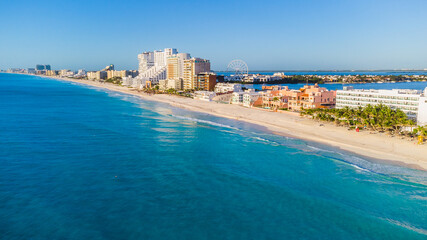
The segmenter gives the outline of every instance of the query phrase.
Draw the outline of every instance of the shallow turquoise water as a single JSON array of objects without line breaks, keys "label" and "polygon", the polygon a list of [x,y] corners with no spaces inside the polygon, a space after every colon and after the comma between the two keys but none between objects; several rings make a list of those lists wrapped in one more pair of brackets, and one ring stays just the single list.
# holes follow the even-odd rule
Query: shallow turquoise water
[{"label": "shallow turquoise water", "polygon": [[327,146],[274,135],[263,129],[249,124],[173,108],[168,105],[140,100],[136,97],[38,77],[6,74],[0,74],[0,239],[427,239],[427,176],[425,172],[375,162]]}]

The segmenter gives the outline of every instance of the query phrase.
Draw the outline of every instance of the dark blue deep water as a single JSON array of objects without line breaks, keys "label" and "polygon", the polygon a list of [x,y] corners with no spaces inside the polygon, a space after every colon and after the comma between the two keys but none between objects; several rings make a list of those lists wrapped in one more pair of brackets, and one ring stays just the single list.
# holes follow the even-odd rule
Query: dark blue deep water
[{"label": "dark blue deep water", "polygon": [[132,96],[39,77],[7,74],[0,74],[0,239],[406,239],[427,239],[427,176],[425,172],[373,161],[326,146],[274,135],[263,129],[249,124],[173,108],[164,104],[144,101]]}]

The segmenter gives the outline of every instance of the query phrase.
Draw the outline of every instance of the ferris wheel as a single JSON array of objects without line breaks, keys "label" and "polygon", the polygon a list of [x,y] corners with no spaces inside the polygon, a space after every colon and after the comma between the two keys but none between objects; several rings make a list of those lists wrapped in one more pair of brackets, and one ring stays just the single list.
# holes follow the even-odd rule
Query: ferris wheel
[{"label": "ferris wheel", "polygon": [[236,78],[236,80],[241,80],[245,77],[244,76],[248,74],[248,68],[247,64],[243,61],[238,59],[234,60],[233,60],[228,64],[227,68],[227,72],[228,72],[232,73],[234,78]]}]

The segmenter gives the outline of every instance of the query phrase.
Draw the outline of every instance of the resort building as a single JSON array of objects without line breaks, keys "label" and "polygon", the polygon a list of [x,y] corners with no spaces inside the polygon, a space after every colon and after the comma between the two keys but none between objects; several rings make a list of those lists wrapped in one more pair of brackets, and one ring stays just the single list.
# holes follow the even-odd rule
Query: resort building
[{"label": "resort building", "polygon": [[325,88],[319,87],[317,84],[313,85],[307,85],[302,88],[298,90],[293,90],[289,91],[289,94],[285,94],[288,98],[288,109],[294,111],[298,111],[302,108],[308,109],[323,108],[331,108],[335,107],[336,95],[336,91],[330,91]]},{"label": "resort building", "polygon": [[[145,86],[153,84],[159,84],[161,80],[175,80],[173,81],[162,82],[163,88],[168,87],[166,83],[170,83],[169,86],[179,86],[175,89],[182,89],[182,85],[181,83],[184,76],[184,60],[190,59],[190,54],[186,53],[178,53],[177,49],[173,48],[167,48],[163,50],[148,52],[144,52],[138,55],[139,65],[138,71],[138,75],[134,78],[140,80],[136,81],[142,86]],[[126,84],[133,83],[134,81],[130,79],[126,79]]]},{"label": "resort building", "polygon": [[48,76],[57,76],[59,72],[55,70],[46,70],[46,71],[45,75]]},{"label": "resort building", "polygon": [[84,69],[80,69],[76,72],[78,73],[74,75],[74,77],[79,78],[85,77],[86,75],[86,71]]},{"label": "resort building", "polygon": [[[6,72],[11,73],[24,73],[25,71],[25,69],[17,68],[10,68],[6,70]],[[42,72],[42,71],[36,71],[38,72]],[[43,73],[44,72],[46,71],[43,71]]]},{"label": "resort building", "polygon": [[250,74],[246,75],[243,79],[244,82],[261,83],[269,82],[274,81],[278,81],[282,80],[284,75],[281,74],[283,73],[275,73],[272,75],[253,74]]},{"label": "resort building", "polygon": [[214,91],[217,93],[225,93],[238,92],[242,92],[242,86],[241,84],[225,83],[217,83],[215,86]]},{"label": "resort building", "polygon": [[132,70],[124,70],[120,71],[112,70],[108,70],[107,73],[107,79],[113,78],[116,77],[122,78],[127,77],[136,77],[138,75],[138,71]]},{"label": "resort building", "polygon": [[427,124],[427,96],[426,98],[427,88],[425,89],[424,94],[420,91],[416,90],[401,89],[385,90],[373,90],[355,89],[352,87],[344,87],[344,90],[337,90],[336,101],[336,108],[343,108],[348,107],[352,108],[363,107],[370,105],[382,104],[394,109],[399,109],[406,113],[409,118],[417,121],[418,125],[423,125]]},{"label": "resort building", "polygon": [[246,93],[244,92],[234,92],[232,93],[231,102],[233,104],[242,105],[243,103],[243,95]]},{"label": "resort building", "polygon": [[36,71],[51,70],[51,66],[49,65],[45,65],[37,64],[35,69]]},{"label": "resort building", "polygon": [[213,92],[209,91],[195,91],[194,94],[194,99],[196,99],[206,101],[212,101],[212,99],[217,95]]},{"label": "resort building", "polygon": [[168,79],[164,80],[160,80],[159,83],[159,90],[165,91],[171,89],[182,90],[183,86],[183,80],[181,79]]},{"label": "resort building", "polygon": [[144,52],[138,55],[139,65],[139,69],[138,69],[140,73],[144,73],[149,70],[153,67],[157,67],[161,68],[166,66],[167,60],[167,58],[173,55],[178,53],[177,49],[171,48],[166,48],[166,49],[158,51],[154,51]]},{"label": "resort building", "polygon": [[262,96],[262,107],[266,109],[278,110],[279,109],[287,109],[288,107],[288,101],[289,97],[285,95],[283,95],[282,91],[276,90],[270,90],[265,92]]},{"label": "resort building", "polygon": [[137,78],[139,78],[143,81],[150,81],[155,84],[156,84],[161,80],[167,79],[167,59],[173,55],[178,53],[176,49],[172,48],[167,48],[162,51],[145,52],[138,55],[139,65],[139,74]]},{"label": "resort building", "polygon": [[114,70],[114,66],[115,65],[111,64],[107,66],[103,69],[100,71],[107,71]]},{"label": "resort building", "polygon": [[74,76],[75,72],[70,70],[64,69],[59,71],[59,75],[65,77],[69,77]]},{"label": "resort building", "polygon": [[199,58],[193,58],[185,60],[184,61],[184,69],[183,84],[184,84],[183,88],[186,90],[190,90],[195,89],[197,85],[196,83],[198,74],[204,72],[210,72],[210,61],[208,60],[203,59]]},{"label": "resort building", "polygon": [[168,90],[167,86],[168,80],[159,80],[159,85],[158,83],[159,87],[159,90],[164,91]]},{"label": "resort building", "polygon": [[179,79],[184,77],[184,60],[187,60],[191,58],[190,54],[186,53],[178,53],[168,57],[167,62],[167,79]]},{"label": "resort building", "polygon": [[27,68],[26,73],[31,74],[35,74],[36,72],[35,68]]},{"label": "resort building", "polygon": [[188,90],[202,89],[200,90],[213,90],[216,80],[216,75],[210,73],[210,64],[209,60],[197,58],[191,58],[190,54],[186,53],[178,53],[177,49],[171,48],[167,48],[161,51],[145,52],[138,55],[139,65],[138,74],[135,78],[134,74],[112,72],[108,72],[108,78],[116,76],[121,76],[123,80],[123,85],[132,87],[137,85],[139,89],[148,86],[159,84],[159,89],[166,90],[171,88],[181,90],[183,89]]},{"label": "resort building", "polygon": [[97,80],[106,79],[107,77],[107,72],[105,71],[90,71],[92,72],[87,72],[87,76],[88,80]]},{"label": "resort building", "polygon": [[262,105],[262,98],[260,93],[256,92],[246,92],[248,93],[244,93],[243,96],[242,105],[245,107],[251,107],[255,105]]},{"label": "resort building", "polygon": [[417,124],[421,126],[423,126],[427,125],[427,87],[424,91],[424,94],[420,97],[418,109],[417,120]]},{"label": "resort building", "polygon": [[216,74],[211,72],[205,72],[197,74],[196,79],[194,85],[194,89],[201,90],[210,91],[214,91],[216,83]]},{"label": "resort building", "polygon": [[263,89],[269,89],[262,96],[262,105],[264,108],[276,110],[281,109],[288,109],[294,111],[300,111],[302,107],[306,109],[325,108],[331,108],[335,106],[335,91],[330,91],[325,88],[322,88],[317,85],[307,85],[297,90],[290,90],[287,86],[283,87],[277,86],[270,86]]}]

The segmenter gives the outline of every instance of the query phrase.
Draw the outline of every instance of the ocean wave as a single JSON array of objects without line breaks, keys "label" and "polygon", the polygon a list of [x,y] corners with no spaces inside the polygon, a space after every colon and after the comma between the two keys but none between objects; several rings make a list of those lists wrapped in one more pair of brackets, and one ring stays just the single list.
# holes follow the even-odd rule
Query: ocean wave
[{"label": "ocean wave", "polygon": [[[309,145],[307,145],[308,148],[318,151],[333,153],[338,153],[335,151],[333,151],[320,148]],[[338,154],[340,154],[339,152]]]},{"label": "ocean wave", "polygon": [[211,121],[205,120],[194,118],[181,116],[175,115],[172,114],[171,116],[176,118],[193,122],[202,123],[214,126],[225,128],[237,130],[239,130],[238,128],[228,125],[218,123]]},{"label": "ocean wave", "polygon": [[348,165],[358,170],[369,172],[375,174],[381,175],[385,177],[395,179],[395,183],[399,182],[401,184],[420,184],[424,187],[427,186],[427,173],[423,171],[419,171],[401,166],[388,164],[384,162],[378,162],[372,159],[368,159],[358,156],[354,154],[338,150],[336,151],[314,146],[307,144],[303,150],[308,152],[317,153],[323,156]]},{"label": "ocean wave", "polygon": [[335,161],[343,163],[348,165],[359,171],[368,172],[375,174],[381,175],[390,179],[394,179],[393,182],[401,184],[416,184],[424,187],[427,186],[427,173],[420,171],[400,166],[388,164],[384,162],[376,162],[375,160],[362,157],[352,153],[346,152],[337,148],[336,150],[328,147],[314,146],[306,142],[299,139],[282,136],[279,137],[271,133],[264,133],[249,131],[237,128],[230,125],[223,124],[212,121],[190,117],[175,115],[171,114],[172,117],[184,120],[233,130],[233,132],[258,141],[275,146],[283,146],[297,149],[308,154],[317,154]]},{"label": "ocean wave", "polygon": [[251,138],[264,142],[265,143],[266,143],[276,146],[282,145],[280,143],[273,141],[263,138],[256,136]]},{"label": "ocean wave", "polygon": [[386,218],[381,218],[381,217],[379,218],[390,223],[407,229],[418,233],[423,235],[427,235],[427,230],[422,228],[415,227],[407,223],[406,223],[392,219]]},{"label": "ocean wave", "polygon": [[360,170],[367,171],[374,174],[380,175],[389,179],[394,179],[393,183],[397,184],[410,185],[417,185],[420,187],[427,187],[427,172],[412,169],[401,166],[388,164],[384,162],[375,162],[375,160],[370,160],[350,154],[340,153],[340,157],[335,159],[345,162],[350,165]]}]

